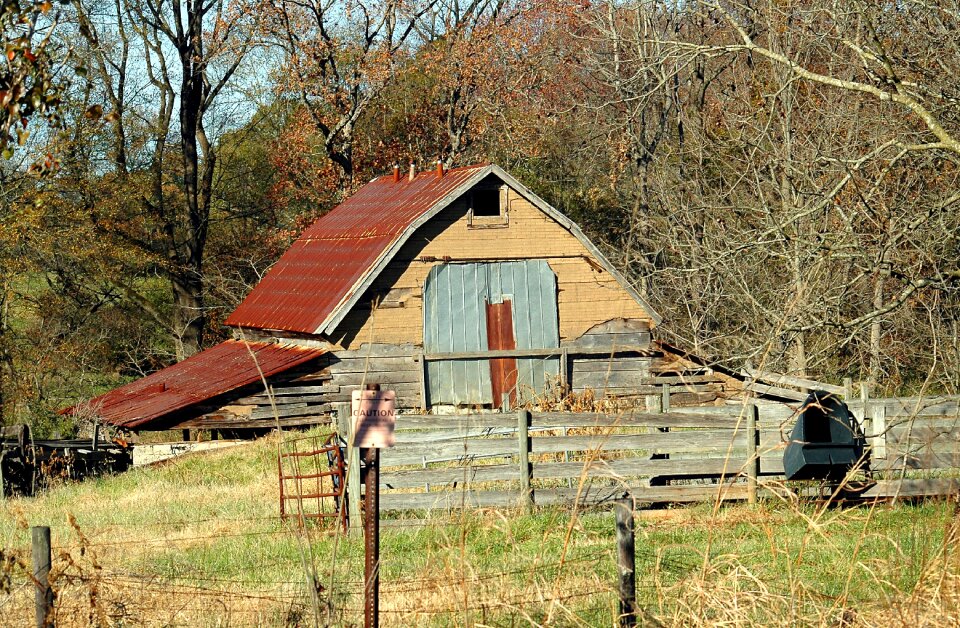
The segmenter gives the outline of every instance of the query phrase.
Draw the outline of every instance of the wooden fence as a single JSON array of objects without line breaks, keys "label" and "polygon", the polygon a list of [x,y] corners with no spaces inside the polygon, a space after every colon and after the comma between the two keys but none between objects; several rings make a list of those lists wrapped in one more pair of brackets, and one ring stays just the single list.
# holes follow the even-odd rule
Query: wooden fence
[{"label": "wooden fence", "polygon": [[[638,412],[615,414],[548,412],[479,413],[458,415],[398,415],[396,447],[382,451],[381,507],[386,510],[480,507],[523,507],[561,503],[591,505],[607,502],[629,493],[641,502],[680,502],[748,499],[753,489],[751,477],[759,477],[760,491],[783,480],[782,454],[800,404],[760,404],[690,408],[660,413]],[[849,407],[863,423],[872,449],[871,466],[876,483],[866,494],[878,498],[956,493],[960,476],[960,398],[850,400]]]},{"label": "wooden fence", "polygon": [[[756,465],[757,452],[774,444],[765,442],[758,424],[749,420],[756,407],[695,409],[699,412],[638,413],[620,414],[541,412],[488,413],[457,415],[400,415],[397,420],[397,447],[381,451],[381,507],[386,510],[473,507],[502,507],[569,503],[596,504],[620,497],[627,492],[647,501],[697,501],[716,498],[723,477],[724,498],[745,499],[749,487],[743,480]],[[779,443],[779,424],[764,431]],[[686,481],[684,485],[664,486],[666,479]]]}]

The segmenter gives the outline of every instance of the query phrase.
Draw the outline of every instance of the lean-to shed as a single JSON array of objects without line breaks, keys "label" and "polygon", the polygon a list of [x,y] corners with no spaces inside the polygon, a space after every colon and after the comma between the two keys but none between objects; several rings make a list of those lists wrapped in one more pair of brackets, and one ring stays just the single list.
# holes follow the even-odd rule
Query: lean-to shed
[{"label": "lean-to shed", "polygon": [[[336,402],[349,400],[350,392],[367,382],[396,390],[401,408],[499,407],[537,398],[559,389],[638,397],[657,393],[655,377],[677,370],[677,356],[667,357],[649,336],[661,318],[575,224],[495,164],[376,178],[305,230],[226,321],[238,330],[234,339],[90,401],[88,405],[105,422],[132,429],[209,428],[267,428],[277,423],[293,425],[323,421]],[[710,401],[723,383],[710,372],[687,389],[692,401]],[[276,413],[264,395],[260,372],[276,391]]]}]

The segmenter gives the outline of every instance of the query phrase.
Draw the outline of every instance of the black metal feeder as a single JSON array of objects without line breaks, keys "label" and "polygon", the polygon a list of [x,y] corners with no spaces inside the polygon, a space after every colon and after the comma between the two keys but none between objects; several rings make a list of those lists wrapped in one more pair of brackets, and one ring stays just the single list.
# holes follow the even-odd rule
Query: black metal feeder
[{"label": "black metal feeder", "polygon": [[785,475],[788,480],[816,479],[838,481],[843,479],[851,468],[863,458],[866,442],[859,424],[842,400],[833,394],[815,389],[807,398],[792,432],[783,457]]}]

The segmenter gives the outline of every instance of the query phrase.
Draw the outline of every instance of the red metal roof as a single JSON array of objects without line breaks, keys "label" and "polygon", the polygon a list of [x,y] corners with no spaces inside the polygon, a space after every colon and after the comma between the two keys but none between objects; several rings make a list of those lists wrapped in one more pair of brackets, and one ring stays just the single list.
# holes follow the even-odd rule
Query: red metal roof
[{"label": "red metal roof", "polygon": [[352,196],[306,229],[226,321],[228,325],[261,329],[293,331],[313,334],[351,293],[377,261],[402,234],[440,201],[485,169],[486,164],[448,170],[441,179],[434,170],[421,173],[411,181],[405,176],[397,183],[392,176],[381,177],[365,185]]},{"label": "red metal roof", "polygon": [[[183,410],[222,394],[260,381],[262,372],[264,377],[269,377],[323,355],[327,350],[286,344],[228,340],[192,356],[185,360],[120,387],[93,399],[82,406],[94,412],[106,423],[125,428],[140,428],[150,421],[179,410]],[[78,413],[81,407],[75,406],[66,412]]]}]

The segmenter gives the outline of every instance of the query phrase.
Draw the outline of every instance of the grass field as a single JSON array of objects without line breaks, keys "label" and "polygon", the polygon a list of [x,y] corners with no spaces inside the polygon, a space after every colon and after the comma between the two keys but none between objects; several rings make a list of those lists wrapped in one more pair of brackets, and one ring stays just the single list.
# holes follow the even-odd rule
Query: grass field
[{"label": "grass field", "polygon": [[[266,439],[253,444],[186,457],[175,462],[84,483],[62,485],[37,498],[6,500],[0,526],[3,542],[4,594],[0,595],[0,616],[4,625],[33,625],[33,592],[24,568],[29,561],[29,525],[52,527],[58,626],[209,626],[362,624],[362,542],[334,531],[283,524],[277,516],[276,439]],[[638,594],[646,625],[957,625],[960,619],[956,516],[952,502],[836,509],[769,501],[761,506],[696,507],[639,512],[637,522]],[[613,516],[609,511],[544,510],[529,515],[507,511],[419,514],[417,520],[385,516],[381,539],[381,621],[382,625],[502,625],[614,626],[618,616]]]}]

